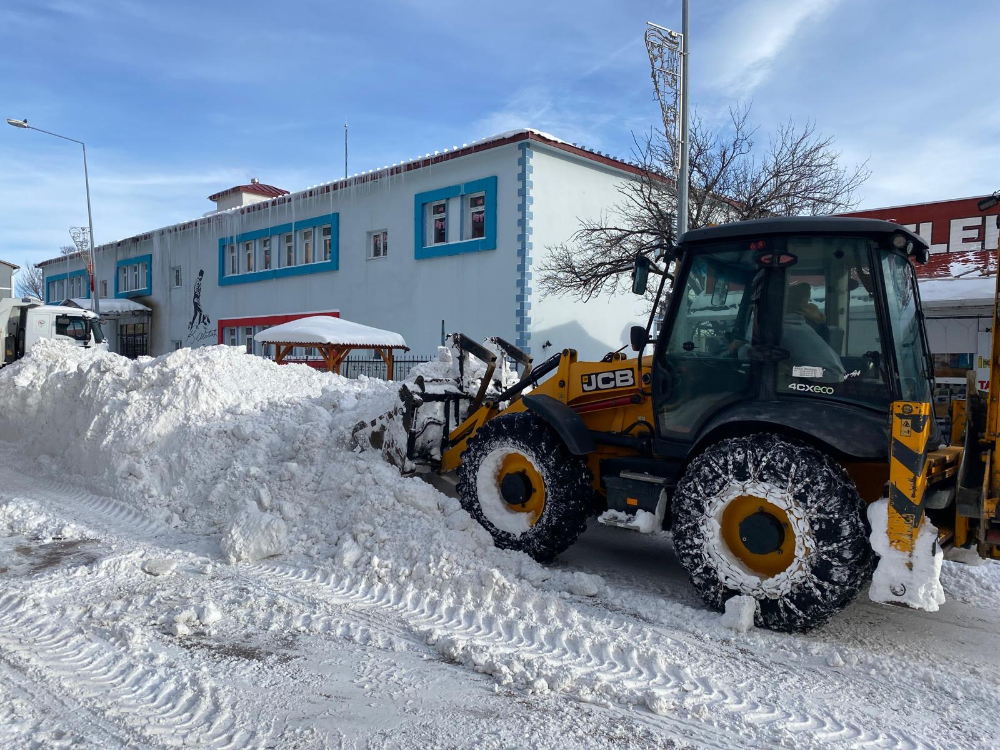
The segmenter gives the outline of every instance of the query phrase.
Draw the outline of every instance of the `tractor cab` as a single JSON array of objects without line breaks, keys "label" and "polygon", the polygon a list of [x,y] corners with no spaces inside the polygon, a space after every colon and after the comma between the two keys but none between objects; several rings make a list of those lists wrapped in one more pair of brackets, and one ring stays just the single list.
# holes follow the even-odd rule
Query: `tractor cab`
[{"label": "tractor cab", "polygon": [[708,439],[763,425],[829,445],[846,459],[886,460],[888,441],[887,411],[893,400],[930,401],[932,373],[912,260],[927,261],[927,245],[921,237],[891,222],[854,218],[783,218],[743,222],[686,232],[665,259],[674,265],[673,287],[662,329],[653,351],[652,396],[656,435],[655,454],[682,459]]}]

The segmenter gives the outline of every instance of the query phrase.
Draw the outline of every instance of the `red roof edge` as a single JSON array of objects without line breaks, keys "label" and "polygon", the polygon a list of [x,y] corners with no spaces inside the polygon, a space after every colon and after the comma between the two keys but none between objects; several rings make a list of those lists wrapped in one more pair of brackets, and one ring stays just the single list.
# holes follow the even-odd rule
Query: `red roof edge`
[{"label": "red roof edge", "polygon": [[228,195],[238,192],[243,192],[255,194],[267,197],[276,197],[289,194],[289,191],[274,186],[256,182],[254,183],[236,186],[219,192],[209,196],[208,199],[212,201],[216,201]]}]

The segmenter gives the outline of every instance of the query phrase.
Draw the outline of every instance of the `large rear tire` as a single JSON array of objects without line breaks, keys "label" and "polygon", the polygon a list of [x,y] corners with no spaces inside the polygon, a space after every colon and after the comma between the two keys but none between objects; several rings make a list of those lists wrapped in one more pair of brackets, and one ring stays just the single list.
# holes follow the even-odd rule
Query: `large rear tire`
[{"label": "large rear tire", "polygon": [[591,472],[583,459],[570,453],[563,442],[551,427],[535,415],[525,412],[496,417],[481,427],[469,442],[458,469],[458,491],[462,505],[491,535],[497,547],[522,551],[542,562],[550,561],[571,545],[585,528],[592,504]]},{"label": "large rear tire", "polygon": [[674,549],[695,586],[709,605],[721,611],[727,599],[736,595],[752,595],[757,601],[756,625],[780,631],[806,631],[826,622],[853,600],[870,578],[874,560],[865,523],[865,507],[851,479],[832,458],[813,448],[776,435],[757,434],[725,440],[711,446],[691,462],[677,488],[672,502]]}]

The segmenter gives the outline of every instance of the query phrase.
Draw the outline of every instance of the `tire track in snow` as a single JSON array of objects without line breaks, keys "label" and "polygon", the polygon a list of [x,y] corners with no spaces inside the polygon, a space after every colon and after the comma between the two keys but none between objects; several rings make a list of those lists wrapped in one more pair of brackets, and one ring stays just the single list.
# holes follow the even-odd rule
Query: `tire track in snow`
[{"label": "tire track in snow", "polygon": [[128,747],[136,742],[137,738],[132,733],[122,733],[78,703],[57,692],[42,678],[29,677],[29,671],[16,654],[8,654],[0,646],[0,683],[13,690],[18,697],[27,699],[32,714],[31,718],[19,726],[0,726],[0,745],[15,748],[15,744],[3,745],[4,741],[18,739],[18,747],[25,747],[27,743],[42,743],[33,746],[78,748],[92,746],[94,742],[100,747]]},{"label": "tire track in snow", "polygon": [[[141,744],[147,747],[150,740],[159,744],[161,738],[174,744],[180,740],[193,746],[218,749],[263,747],[266,734],[251,715],[235,715],[220,690],[201,678],[183,681],[163,675],[162,670],[144,664],[131,657],[128,652],[97,636],[66,625],[17,595],[0,595],[0,657],[28,664],[62,689],[51,693],[52,699],[65,703],[67,693],[79,704],[101,711],[105,717],[113,717],[126,733],[123,742],[111,729],[110,718],[97,718],[91,713],[93,728],[115,737],[122,746],[134,746],[137,734],[142,737]],[[56,716],[76,716],[78,711],[55,711]]]},{"label": "tire track in snow", "polygon": [[[474,608],[444,603],[437,594],[367,580],[318,567],[268,563],[232,568],[225,579],[253,578],[254,587],[303,611],[297,616],[275,613],[265,625],[270,631],[290,627],[362,642],[380,637],[414,642],[414,634],[431,643],[441,655],[501,679],[513,665],[522,677],[547,676],[553,690],[600,702],[625,701],[652,709],[642,721],[685,742],[697,738],[702,746],[723,748],[744,744],[747,738],[725,728],[709,727],[701,720],[678,717],[675,706],[723,711],[741,730],[773,737],[792,736],[839,746],[908,750],[925,746],[904,732],[893,730],[874,732],[855,721],[837,717],[826,711],[794,711],[776,707],[771,701],[755,699],[745,691],[733,691],[713,686],[710,678],[693,676],[687,668],[676,666],[677,655],[647,643],[637,647],[633,636],[644,629],[636,623],[619,623],[621,630],[601,639],[592,638],[568,622],[552,627],[531,625],[496,612],[496,605],[484,602]],[[95,496],[74,486],[49,479],[35,483],[10,482],[30,498],[44,493],[47,501],[72,517],[82,509],[91,513],[114,533],[138,532],[157,544],[174,540],[186,547],[200,538],[152,520],[115,499]],[[313,615],[329,599],[352,611],[349,615]],[[384,616],[368,616],[359,624],[355,616],[364,611],[392,613],[400,622],[388,622]],[[298,591],[298,596],[272,585],[277,578]]]}]

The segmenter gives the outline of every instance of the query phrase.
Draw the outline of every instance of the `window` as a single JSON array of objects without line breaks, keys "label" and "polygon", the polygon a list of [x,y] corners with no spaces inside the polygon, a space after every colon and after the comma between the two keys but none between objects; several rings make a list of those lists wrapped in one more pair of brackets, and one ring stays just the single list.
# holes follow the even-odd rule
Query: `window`
[{"label": "window", "polygon": [[225,337],[228,345],[233,346],[237,346],[237,328],[233,327],[227,327],[225,330]]},{"label": "window", "polygon": [[170,276],[171,280],[171,288],[177,288],[182,286],[182,276],[181,267],[172,267]]},{"label": "window", "polygon": [[56,317],[56,335],[66,336],[79,341],[89,341],[90,337],[90,332],[85,320],[81,318],[71,318],[63,316]]},{"label": "window", "polygon": [[447,242],[447,204],[444,200],[437,203],[431,204],[431,240],[429,244],[441,244]]},{"label": "window", "polygon": [[228,267],[228,275],[234,275],[238,274],[238,259],[235,245],[231,244],[227,246],[228,260],[229,258]]},{"label": "window", "polygon": [[180,350],[182,347],[182,341],[178,340],[173,340],[172,343],[172,347],[174,351]]},{"label": "window", "polygon": [[149,282],[149,260],[141,260],[118,267],[116,294],[127,294],[135,292],[148,292],[147,286]]},{"label": "window", "polygon": [[108,284],[107,280],[100,280],[100,297],[107,298],[108,294]]},{"label": "window", "polygon": [[323,262],[331,260],[331,249],[332,235],[330,226],[323,226],[321,231],[323,254]]},{"label": "window", "polygon": [[254,343],[253,339],[254,331],[253,327],[244,327],[244,340],[247,353],[253,353],[254,349]]},{"label": "window", "polygon": [[370,233],[369,232],[368,251],[368,257],[371,259],[386,257],[387,253],[387,230],[382,230]]},{"label": "window", "polygon": [[303,263],[308,264],[313,262],[313,229],[307,229],[302,231]]},{"label": "window", "polygon": [[247,241],[243,243],[244,257],[244,264],[243,273],[254,272],[254,241]]},{"label": "window", "polygon": [[262,265],[263,270],[271,270],[271,239],[268,237],[261,239]]},{"label": "window", "polygon": [[930,374],[927,369],[928,362],[921,329],[921,317],[916,306],[916,281],[913,267],[907,257],[891,252],[883,253],[882,265],[898,371],[903,401],[930,401]]},{"label": "window", "polygon": [[296,265],[295,258],[294,238],[293,234],[289,233],[284,235],[283,239],[284,247],[285,266],[287,267]]},{"label": "window", "polygon": [[485,237],[485,217],[486,219],[485,193],[467,197],[467,212],[465,226],[466,236],[462,239],[477,239]]}]

